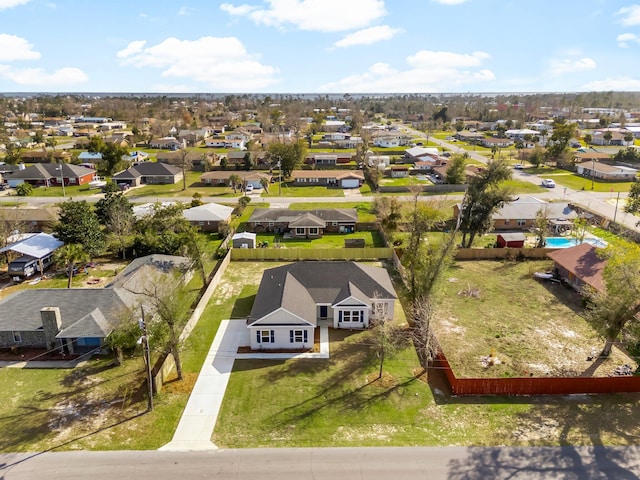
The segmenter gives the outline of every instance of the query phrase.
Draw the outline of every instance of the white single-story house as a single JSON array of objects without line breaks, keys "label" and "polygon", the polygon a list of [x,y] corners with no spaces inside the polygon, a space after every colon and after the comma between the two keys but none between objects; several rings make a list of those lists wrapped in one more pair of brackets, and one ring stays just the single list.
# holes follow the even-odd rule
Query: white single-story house
[{"label": "white single-story house", "polygon": [[323,322],[334,328],[365,329],[375,320],[394,319],[394,304],[397,296],[387,271],[383,268],[370,266],[350,261],[302,261],[265,270],[251,312],[246,323],[250,333],[250,345],[253,350],[300,349],[310,349],[313,345],[315,328]]}]

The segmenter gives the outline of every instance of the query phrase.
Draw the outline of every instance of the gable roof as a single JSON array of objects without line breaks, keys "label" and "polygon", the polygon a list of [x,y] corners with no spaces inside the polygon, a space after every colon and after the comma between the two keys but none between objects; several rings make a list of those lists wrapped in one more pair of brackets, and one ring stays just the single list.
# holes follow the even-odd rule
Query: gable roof
[{"label": "gable roof", "polygon": [[209,203],[183,210],[183,215],[188,221],[227,221],[230,217],[233,211],[232,207],[227,206],[214,203]]},{"label": "gable roof", "polygon": [[507,203],[492,216],[494,220],[502,219],[511,220],[515,219],[528,220],[535,219],[538,211],[545,210],[548,218],[551,220],[562,219],[572,219],[578,216],[576,212],[566,203],[560,202],[549,202],[533,197],[529,196],[527,197],[522,197],[515,201]]},{"label": "gable roof", "polygon": [[387,271],[383,268],[364,265],[349,261],[302,261],[265,270],[247,324],[250,325],[282,307],[315,325],[317,319],[316,304],[325,304],[332,305],[349,297],[353,297],[367,304],[372,298],[391,299],[397,298],[395,291]]},{"label": "gable roof", "polygon": [[180,169],[172,165],[160,162],[142,162],[128,169],[113,176],[112,179],[122,179],[137,178],[143,176],[174,176],[182,172]]},{"label": "gable roof", "polygon": [[606,260],[597,256],[597,248],[592,245],[585,243],[573,247],[557,250],[546,255],[553,260],[560,266],[573,274],[579,279],[593,288],[599,291],[605,290],[605,286],[603,276],[603,272],[606,265]]},{"label": "gable roof", "polygon": [[[66,178],[79,178],[91,174],[95,174],[95,170],[78,165],[63,163],[47,163],[31,165],[22,170],[18,170],[11,174],[9,178],[13,179],[36,180],[43,180],[57,177],[58,179],[62,176]],[[61,172],[58,168],[62,168]]]},{"label": "gable roof", "polygon": [[304,215],[310,214],[324,222],[323,227],[326,222],[357,222],[358,217],[356,209],[327,209],[305,210],[293,210],[278,208],[256,208],[247,222],[265,222],[263,221],[289,223]]}]

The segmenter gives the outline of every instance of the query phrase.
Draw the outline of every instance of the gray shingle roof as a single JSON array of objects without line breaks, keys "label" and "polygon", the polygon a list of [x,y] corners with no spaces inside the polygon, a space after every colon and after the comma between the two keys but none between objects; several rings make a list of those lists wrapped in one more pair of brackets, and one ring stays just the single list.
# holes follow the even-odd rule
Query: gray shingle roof
[{"label": "gray shingle roof", "polygon": [[260,285],[250,316],[246,323],[250,324],[282,307],[312,323],[316,324],[316,304],[333,304],[352,296],[366,303],[372,298],[391,299],[397,298],[393,285],[386,270],[382,268],[369,266],[347,261],[303,261],[265,270]]},{"label": "gray shingle roof", "polygon": [[248,222],[262,222],[266,221],[275,222],[291,222],[302,215],[310,214],[326,222],[357,222],[358,217],[356,209],[330,209],[304,210],[295,210],[272,208],[256,208],[249,219]]},{"label": "gray shingle roof", "polygon": [[142,162],[128,169],[113,176],[112,179],[119,180],[133,178],[137,178],[141,176],[173,176],[178,174],[182,171],[178,168],[168,164],[159,162]]}]

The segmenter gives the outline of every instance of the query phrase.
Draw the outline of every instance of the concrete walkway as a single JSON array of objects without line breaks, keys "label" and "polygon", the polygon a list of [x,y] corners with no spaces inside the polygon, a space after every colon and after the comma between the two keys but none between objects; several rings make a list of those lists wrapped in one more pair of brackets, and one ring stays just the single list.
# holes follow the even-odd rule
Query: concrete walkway
[{"label": "concrete walkway", "polygon": [[329,358],[329,339],[327,327],[321,327],[320,334],[321,349],[319,353],[285,354],[252,353],[244,354],[237,354],[238,346],[249,344],[249,333],[244,320],[226,320],[221,323],[204,363],[171,442],[159,449],[165,451],[184,451],[213,450],[218,448],[210,440],[215,426],[235,359],[278,359],[301,358]]}]

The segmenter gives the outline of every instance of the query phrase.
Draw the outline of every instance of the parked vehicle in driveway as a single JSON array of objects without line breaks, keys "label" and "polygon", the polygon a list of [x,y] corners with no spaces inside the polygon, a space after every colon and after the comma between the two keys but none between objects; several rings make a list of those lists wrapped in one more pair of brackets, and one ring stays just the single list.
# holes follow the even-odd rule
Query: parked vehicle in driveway
[{"label": "parked vehicle in driveway", "polygon": [[555,182],[551,179],[542,179],[541,184],[543,187],[550,188],[555,188],[556,186]]}]

